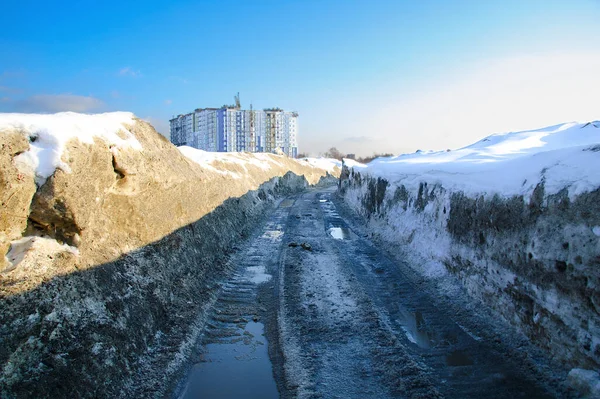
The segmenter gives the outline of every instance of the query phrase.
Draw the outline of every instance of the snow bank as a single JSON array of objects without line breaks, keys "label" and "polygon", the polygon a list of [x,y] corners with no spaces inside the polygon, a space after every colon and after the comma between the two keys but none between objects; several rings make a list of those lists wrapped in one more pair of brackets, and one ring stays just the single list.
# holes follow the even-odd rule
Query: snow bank
[{"label": "snow bank", "polygon": [[320,158],[304,158],[300,159],[301,162],[305,162],[312,166],[325,170],[329,172],[334,172],[336,167],[341,169],[342,165],[342,162],[336,159],[319,157]]},{"label": "snow bank", "polygon": [[485,304],[526,335],[537,345],[570,367],[597,367],[600,363],[600,275],[598,271],[600,244],[600,122],[568,123],[537,130],[492,135],[470,146],[454,151],[419,153],[376,159],[363,168],[351,167],[341,175],[340,192],[349,206],[367,218],[367,227],[406,260],[416,272],[427,278],[436,279],[436,284],[449,292],[456,281],[476,300]]},{"label": "snow bank", "polygon": [[[336,159],[322,158],[305,158],[296,160],[282,155],[267,153],[227,152],[209,152],[197,149],[187,146],[182,146],[177,148],[185,157],[201,166],[202,168],[238,179],[244,176],[240,173],[236,173],[235,170],[240,168],[235,168],[228,169],[227,166],[238,166],[242,168],[244,172],[248,172],[248,167],[253,166],[261,169],[267,171],[284,166],[288,162],[323,170],[332,174],[340,173],[342,162]],[[364,165],[352,160],[345,160],[345,162],[350,162],[351,167],[360,167]]]},{"label": "snow bank", "polygon": [[283,165],[275,159],[279,156],[273,154],[257,153],[231,152],[210,152],[201,150],[187,146],[181,146],[177,148],[185,157],[198,164],[202,167],[219,173],[229,175],[235,178],[241,178],[240,174],[225,170],[216,163],[234,164],[240,166],[247,172],[247,166],[252,165],[266,171],[270,170],[274,167]]},{"label": "snow bank", "polygon": [[[0,181],[7,183],[0,190],[0,328],[2,347],[0,354],[0,396],[61,397],[67,392],[80,392],[82,387],[100,397],[162,396],[180,365],[180,355],[190,350],[204,326],[199,319],[218,290],[217,280],[230,269],[226,260],[232,249],[248,236],[279,197],[298,192],[329,177],[325,171],[283,156],[264,154],[214,154],[188,150],[202,164],[239,174],[239,179],[213,173],[191,161],[147,123],[126,113],[87,115],[68,113],[52,115],[0,115]],[[31,174],[18,170],[14,159],[29,157]],[[34,178],[45,179],[58,167],[70,173],[57,172],[36,190]],[[41,367],[47,359],[56,367]]]},{"label": "snow bank", "polygon": [[344,165],[350,168],[366,168],[367,166],[367,165],[348,158],[344,158],[343,163],[344,161]]},{"label": "snow bank", "polygon": [[461,191],[468,195],[474,196],[485,193],[497,193],[504,196],[523,195],[528,198],[540,181],[544,180],[547,193],[553,194],[566,187],[572,197],[600,186],[600,148],[594,145],[600,144],[600,121],[588,123],[567,123],[536,130],[491,135],[472,145],[453,151],[429,152],[420,152],[393,157],[376,159],[367,165],[363,172],[386,179],[391,183],[401,183],[409,190],[417,189],[420,182],[439,184],[450,191]]},{"label": "snow bank", "polygon": [[67,142],[73,138],[87,144],[94,144],[94,138],[104,139],[110,146],[114,146],[113,151],[123,147],[141,150],[141,145],[134,135],[128,130],[128,126],[135,123],[133,114],[126,112],[117,112],[91,115],[67,112],[52,114],[24,114],[12,113],[0,114],[0,132],[18,131],[27,136],[30,142],[30,149],[15,158],[16,162],[22,167],[35,173],[36,183],[40,185],[59,168],[66,172],[70,172],[69,166],[61,160]]}]

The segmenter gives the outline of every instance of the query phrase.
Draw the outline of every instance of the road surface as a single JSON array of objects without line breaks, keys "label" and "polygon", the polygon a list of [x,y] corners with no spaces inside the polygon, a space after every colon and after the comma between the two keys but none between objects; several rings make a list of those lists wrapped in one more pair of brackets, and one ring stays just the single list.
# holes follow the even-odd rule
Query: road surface
[{"label": "road surface", "polygon": [[349,214],[336,197],[334,188],[315,189],[284,199],[255,234],[231,256],[231,276],[223,281],[200,343],[200,354],[172,396],[182,398],[533,398],[550,398],[558,395],[553,383],[540,374],[537,361],[525,348],[524,340],[500,333],[472,311],[461,308],[461,299],[440,293],[393,254],[393,248],[382,249],[372,242],[360,220]]}]

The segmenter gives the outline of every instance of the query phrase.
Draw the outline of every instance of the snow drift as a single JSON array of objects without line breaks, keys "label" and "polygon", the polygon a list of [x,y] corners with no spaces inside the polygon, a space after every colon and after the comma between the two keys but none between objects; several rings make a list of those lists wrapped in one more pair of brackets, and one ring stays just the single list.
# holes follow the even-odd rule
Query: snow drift
[{"label": "snow drift", "polygon": [[267,154],[205,154],[175,147],[146,123],[125,112],[93,115],[61,113],[50,115],[0,114],[0,199],[2,206],[0,217],[0,387],[3,397],[114,397],[151,396],[159,390],[183,353],[201,329],[196,323],[217,276],[227,268],[226,255],[236,243],[252,232],[252,227],[281,195],[318,183],[329,172],[282,156]]},{"label": "snow drift", "polygon": [[420,274],[437,279],[442,286],[456,277],[473,297],[487,304],[567,367],[597,368],[600,363],[600,238],[600,122],[564,124],[537,130],[492,135],[470,146],[454,151],[424,152],[374,160],[364,168],[348,167],[343,171],[340,191],[349,205],[369,219],[369,225],[386,242],[397,245]]}]

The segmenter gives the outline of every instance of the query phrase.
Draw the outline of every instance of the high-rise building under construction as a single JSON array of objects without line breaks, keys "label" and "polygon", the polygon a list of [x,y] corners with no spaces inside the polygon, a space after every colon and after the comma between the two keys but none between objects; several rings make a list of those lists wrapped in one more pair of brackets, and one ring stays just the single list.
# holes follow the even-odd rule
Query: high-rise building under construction
[{"label": "high-rise building under construction", "polygon": [[239,101],[239,96],[235,96],[236,104],[219,108],[202,108],[190,113],[179,115],[170,120],[170,134],[171,142],[177,146],[188,146],[206,151],[225,152],[282,152],[291,157],[297,157],[298,113],[285,111],[278,108],[273,108],[261,110],[242,110]]}]

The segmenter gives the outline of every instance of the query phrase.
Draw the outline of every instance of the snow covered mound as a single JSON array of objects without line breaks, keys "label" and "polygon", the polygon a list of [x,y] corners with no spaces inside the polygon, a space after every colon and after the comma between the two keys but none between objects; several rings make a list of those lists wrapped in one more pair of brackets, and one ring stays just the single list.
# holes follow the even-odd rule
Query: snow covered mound
[{"label": "snow covered mound", "polygon": [[54,114],[34,114],[0,113],[0,134],[16,131],[26,136],[30,142],[29,150],[17,156],[14,161],[29,170],[35,171],[36,183],[40,185],[59,168],[66,172],[70,172],[69,166],[61,160],[67,142],[72,139],[79,139],[82,143],[93,144],[95,138],[104,139],[114,151],[121,147],[127,147],[138,150],[142,149],[141,145],[134,135],[129,131],[129,127],[134,123],[134,114],[127,112],[116,112],[92,115],[69,112],[63,112]]},{"label": "snow covered mound", "polygon": [[319,157],[320,158],[304,158],[300,159],[301,162],[305,162],[314,167],[320,168],[326,170],[331,173],[337,168],[341,169],[342,162],[336,159]]},{"label": "snow covered mound", "polygon": [[491,135],[472,145],[454,151],[420,152],[387,158],[380,158],[371,162],[363,171],[369,174],[382,177],[391,182],[404,184],[409,190],[418,188],[420,182],[437,183],[448,189],[474,195],[486,193],[496,193],[507,196],[523,194],[526,198],[531,194],[538,183],[543,180],[547,194],[553,194],[566,187],[572,197],[600,186],[600,121],[584,123],[567,123],[536,130]]},{"label": "snow covered mound", "polygon": [[[0,319],[0,392],[2,397],[62,397],[67,392],[77,392],[82,387],[100,397],[140,397],[169,384],[204,326],[195,317],[206,307],[208,295],[196,295],[215,287],[211,282],[223,272],[230,250],[253,232],[255,226],[280,198],[331,178],[325,171],[283,156],[260,154],[213,154],[175,147],[149,124],[127,112],[95,115],[61,113],[52,115],[0,114]],[[40,367],[46,359],[60,366]],[[152,376],[139,380],[138,375]]]},{"label": "snow covered mound", "polygon": [[[600,122],[568,123],[537,130],[492,135],[470,146],[454,151],[431,152],[376,159],[360,170],[355,167],[343,171],[339,187],[346,204],[367,218],[367,227],[406,260],[416,272],[427,278],[437,279],[439,285],[450,292],[456,280],[476,302],[484,304],[531,339],[539,347],[571,368],[597,369],[600,363],[600,324],[588,322],[597,319],[600,312],[600,239]],[[580,372],[570,377],[575,385],[585,385],[587,380]]]},{"label": "snow covered mound", "polygon": [[367,165],[356,161],[352,159],[344,158],[344,165],[350,168],[366,168],[367,166]]},{"label": "snow covered mound", "polygon": [[229,175],[234,178],[242,178],[241,174],[229,171],[222,167],[237,165],[242,168],[244,172],[248,171],[247,166],[252,165],[261,169],[267,171],[275,167],[280,167],[284,165],[278,159],[282,160],[282,156],[273,154],[261,153],[229,152],[231,153],[217,152],[209,152],[197,149],[187,146],[181,146],[177,148],[184,156],[193,161],[202,167],[222,174]]}]

